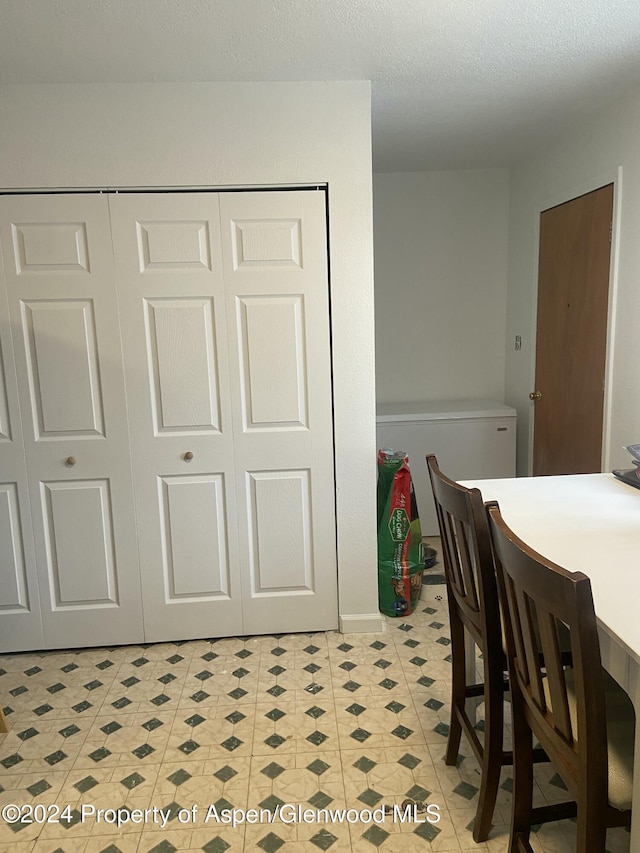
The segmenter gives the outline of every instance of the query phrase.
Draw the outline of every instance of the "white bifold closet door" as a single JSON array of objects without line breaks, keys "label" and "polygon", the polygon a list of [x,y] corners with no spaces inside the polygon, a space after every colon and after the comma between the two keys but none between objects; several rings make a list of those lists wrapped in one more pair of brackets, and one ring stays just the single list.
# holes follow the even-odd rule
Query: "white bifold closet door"
[{"label": "white bifold closet door", "polygon": [[242,621],[237,531],[233,444],[218,202],[217,195],[198,194],[118,194],[110,199],[127,389],[142,581],[144,593],[145,635],[148,641],[236,634]]},{"label": "white bifold closet door", "polygon": [[0,651],[41,648],[44,642],[31,522],[30,503],[14,357],[6,287],[4,283],[4,254],[13,259],[10,240],[3,253],[0,242],[0,337]]},{"label": "white bifold closet door", "polygon": [[3,259],[0,283],[0,650],[66,647],[337,628],[337,584],[326,222],[323,192],[284,192],[65,194],[0,197],[0,232]]},{"label": "white bifold closet door", "polygon": [[337,584],[326,230],[324,196],[320,192],[112,194],[110,202],[127,387],[147,641],[174,638],[337,628]]},{"label": "white bifold closet door", "polygon": [[244,623],[248,633],[322,630],[338,627],[335,493],[329,319],[328,257],[324,192],[249,193],[220,194],[222,246],[227,324],[231,341],[229,352],[238,502],[238,523]]},{"label": "white bifold closet door", "polygon": [[[107,199],[99,195],[38,195],[0,197],[0,231],[3,259],[3,296],[7,299],[10,330],[4,318],[2,350],[11,407],[11,436],[3,435],[4,448],[12,462],[0,475],[0,525],[3,542],[1,634],[4,649],[131,643],[143,640],[141,597],[119,325]],[[26,479],[20,473],[26,457]],[[16,382],[19,399],[12,393]]]}]

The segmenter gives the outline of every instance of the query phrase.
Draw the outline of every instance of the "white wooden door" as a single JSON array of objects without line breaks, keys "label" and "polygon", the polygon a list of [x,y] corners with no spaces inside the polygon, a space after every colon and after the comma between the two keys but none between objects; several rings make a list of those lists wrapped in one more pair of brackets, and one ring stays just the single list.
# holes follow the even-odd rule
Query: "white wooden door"
[{"label": "white wooden door", "polygon": [[0,197],[0,230],[26,454],[45,648],[139,642],[143,639],[140,588],[123,377],[107,198],[101,195],[55,195]]},{"label": "white wooden door", "polygon": [[338,625],[334,469],[325,194],[312,191],[289,192],[220,193],[221,222],[233,416],[244,634],[336,629]]},{"label": "white wooden door", "polygon": [[326,233],[323,194],[314,192],[119,194],[110,199],[127,381],[144,603],[146,640],[336,628],[337,624],[337,587]]},{"label": "white wooden door", "polygon": [[32,531],[28,484],[18,397],[12,339],[5,282],[3,256],[0,247],[0,652],[42,648],[44,642]]},{"label": "white wooden door", "polygon": [[145,637],[147,641],[242,634],[241,591],[238,564],[236,493],[218,204],[218,195],[209,193],[175,194],[115,194],[110,200],[127,385],[144,603]]},{"label": "white wooden door", "polygon": [[[4,259],[2,299],[7,299],[10,322],[0,326],[0,460],[5,460],[0,486],[0,555],[11,568],[0,583],[0,614],[15,616],[17,648],[92,645],[244,634],[337,628],[337,581],[327,246],[324,195],[318,191],[274,192],[33,195],[0,198],[0,232]],[[16,386],[27,465],[25,474]]]}]

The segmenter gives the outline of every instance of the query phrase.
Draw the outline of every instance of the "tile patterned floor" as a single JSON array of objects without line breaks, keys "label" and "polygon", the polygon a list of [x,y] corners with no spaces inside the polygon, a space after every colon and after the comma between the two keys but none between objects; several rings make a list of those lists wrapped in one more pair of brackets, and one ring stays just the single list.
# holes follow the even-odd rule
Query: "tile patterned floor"
[{"label": "tile patterned floor", "polygon": [[[511,779],[505,770],[490,840],[475,845],[470,832],[480,777],[474,758],[465,756],[454,769],[442,763],[449,718],[449,641],[444,586],[425,583],[421,605],[406,621],[388,620],[386,633],[372,635],[300,634],[2,656],[0,660],[0,695],[11,731],[0,738],[0,805],[29,806],[34,822],[0,823],[0,853],[173,853],[187,850],[304,853],[351,851],[355,853],[506,851]],[[402,804],[405,798],[439,808],[439,823],[428,822],[424,810],[417,814],[420,822],[395,822],[390,814],[383,822],[289,822],[275,811],[283,804],[309,809],[371,809]],[[541,828],[534,836],[535,851],[567,853],[573,849],[571,822]],[[272,823],[246,823],[235,828],[205,817],[212,804],[220,815],[223,808],[262,809],[275,816]],[[538,768],[536,796],[540,802],[563,799],[558,779],[546,768]],[[618,829],[607,837],[611,853],[629,851],[628,834]],[[147,814],[146,823],[109,824],[118,809],[122,817]],[[68,805],[60,822],[40,822]],[[104,815],[98,822],[92,807]]]}]

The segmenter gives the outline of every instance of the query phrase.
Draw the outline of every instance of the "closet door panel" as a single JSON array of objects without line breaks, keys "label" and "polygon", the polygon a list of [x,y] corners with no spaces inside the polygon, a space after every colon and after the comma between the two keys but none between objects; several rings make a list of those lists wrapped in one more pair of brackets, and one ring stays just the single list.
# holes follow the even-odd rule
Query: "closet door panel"
[{"label": "closet door panel", "polygon": [[52,648],[142,641],[141,601],[118,316],[113,279],[113,262],[107,198],[99,195],[8,196],[0,199],[0,227],[28,475],[44,646]]},{"label": "closet door panel", "polygon": [[[2,265],[2,254],[0,250],[0,388],[0,448],[9,445],[13,440],[9,410],[9,390],[7,386],[7,378],[5,370],[5,362],[9,365],[13,375],[13,353],[11,343],[10,325],[8,315],[8,310]],[[11,393],[14,411],[18,419],[18,433],[20,433],[20,425],[18,412],[17,393],[14,376],[12,375],[12,382]]]},{"label": "closet door panel", "polygon": [[234,449],[230,405],[225,306],[222,275],[217,194],[206,193],[118,194],[110,198],[129,408],[131,440],[144,601],[145,638],[149,641],[242,634],[241,592],[238,569],[238,548]]},{"label": "closet door panel", "polygon": [[103,402],[99,385],[99,373],[93,305],[91,300],[53,300],[25,301],[21,303],[30,396],[34,421],[34,431],[39,441],[61,436],[84,435],[104,436]]},{"label": "closet door panel", "polygon": [[[35,556],[31,526],[31,513],[26,468],[23,456],[13,448],[1,447],[0,452],[2,479],[0,486],[0,596],[0,653],[43,648],[44,642]],[[16,458],[7,460],[12,455]]]},{"label": "closet door panel", "polygon": [[0,484],[0,564],[5,568],[0,575],[0,611],[4,614],[24,611],[28,609],[27,575],[16,483]]},{"label": "closet door panel", "polygon": [[147,341],[147,360],[153,379],[151,386],[151,402],[155,434],[178,432],[199,432],[220,433],[220,404],[214,310],[214,300],[210,297],[189,299],[178,297],[170,299],[144,300]]},{"label": "closet door panel", "polygon": [[[78,481],[41,483],[42,512],[45,519],[45,535],[49,583],[54,596],[56,609],[81,607],[87,611],[106,606],[119,606],[119,597],[113,543],[113,515],[108,481]],[[92,565],[93,571],[86,572],[86,565]]]},{"label": "closet door panel", "polygon": [[337,573],[335,539],[335,497],[325,196],[319,192],[220,193],[225,293],[230,341],[229,346],[238,500],[238,516],[245,633],[322,630],[337,628]]},{"label": "closet door panel", "polygon": [[300,295],[283,296],[247,296],[238,299],[236,327],[238,335],[243,419],[243,429],[251,430],[307,428],[307,386],[304,303]]},{"label": "closet door panel", "polygon": [[313,540],[309,471],[248,472],[250,502],[249,523],[249,562],[252,597],[256,598],[281,594],[286,591],[288,595],[313,595],[315,583],[312,548]]},{"label": "closet door panel", "polygon": [[187,477],[162,477],[161,513],[163,522],[163,559],[168,584],[167,599],[174,602],[197,601],[224,601],[230,598],[231,581],[226,530],[228,523],[225,501],[225,489],[224,478],[219,475],[194,475]]}]

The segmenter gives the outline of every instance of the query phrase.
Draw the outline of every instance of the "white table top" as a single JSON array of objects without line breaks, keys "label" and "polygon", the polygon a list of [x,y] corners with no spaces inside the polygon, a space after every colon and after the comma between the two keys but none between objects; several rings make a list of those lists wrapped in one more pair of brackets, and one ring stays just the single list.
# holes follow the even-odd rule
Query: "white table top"
[{"label": "white table top", "polygon": [[600,625],[640,664],[640,490],[622,483],[610,474],[581,475],[466,481],[460,481],[463,486],[479,488],[485,501],[497,500],[504,520],[520,538],[536,551],[570,571],[583,571],[591,580],[595,607]]}]

